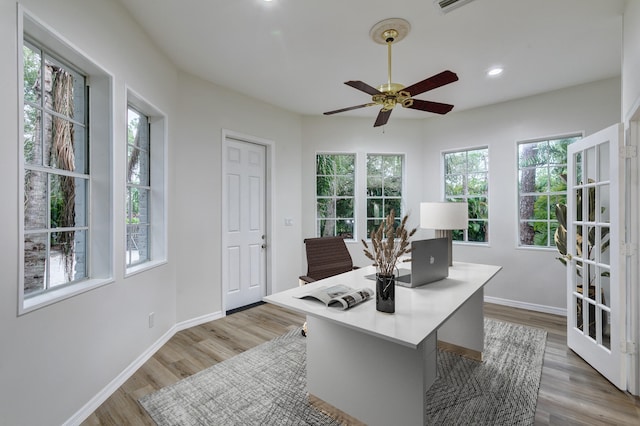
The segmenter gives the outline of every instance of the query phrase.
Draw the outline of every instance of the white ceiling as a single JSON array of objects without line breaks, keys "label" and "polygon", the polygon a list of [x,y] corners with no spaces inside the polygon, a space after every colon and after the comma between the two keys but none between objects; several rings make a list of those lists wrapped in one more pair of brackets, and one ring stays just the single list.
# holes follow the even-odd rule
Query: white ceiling
[{"label": "white ceiling", "polygon": [[[227,0],[120,0],[154,41],[178,67],[201,78],[300,114],[319,115],[326,111],[369,102],[371,96],[343,84],[346,80],[361,80],[374,87],[387,82],[387,47],[372,41],[368,33],[374,24],[386,18],[405,18],[412,28],[406,38],[393,46],[393,81],[407,86],[447,69],[457,72],[459,81],[420,95],[415,98],[455,104],[454,112],[620,75],[623,0],[475,0],[446,14],[441,14],[430,0]],[[391,119],[429,117],[430,113],[396,108]],[[376,118],[378,106],[343,114]],[[485,73],[493,65],[502,65],[505,70],[500,78],[488,78]]]}]

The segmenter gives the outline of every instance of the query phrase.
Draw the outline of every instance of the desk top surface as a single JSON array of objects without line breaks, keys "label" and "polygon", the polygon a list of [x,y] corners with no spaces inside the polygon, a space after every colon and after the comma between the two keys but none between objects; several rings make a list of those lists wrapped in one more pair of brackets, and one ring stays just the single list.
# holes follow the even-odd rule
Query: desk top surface
[{"label": "desk top surface", "polygon": [[395,295],[395,313],[391,314],[376,311],[375,297],[346,310],[342,310],[336,306],[327,307],[321,302],[312,298],[299,299],[295,296],[307,293],[316,288],[341,284],[357,289],[367,287],[375,291],[375,281],[365,278],[365,276],[375,273],[375,267],[369,266],[264,297],[264,301],[308,315],[329,321],[369,334],[407,346],[416,347],[428,336],[435,331],[473,295],[501,270],[502,266],[455,262],[450,268],[448,278],[416,288],[396,286]]}]

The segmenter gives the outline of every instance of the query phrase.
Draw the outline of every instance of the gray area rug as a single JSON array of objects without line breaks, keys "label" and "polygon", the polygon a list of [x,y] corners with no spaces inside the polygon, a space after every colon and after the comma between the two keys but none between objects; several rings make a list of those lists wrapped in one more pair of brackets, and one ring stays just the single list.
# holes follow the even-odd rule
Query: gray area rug
[{"label": "gray area rug", "polygon": [[[141,398],[139,402],[158,425],[339,425],[336,421],[316,410],[308,403],[306,389],[306,343],[299,330],[295,330]],[[439,425],[528,425],[533,424],[546,342],[546,332],[539,329],[485,319],[485,359],[481,364],[447,352],[438,352],[438,378],[427,394],[429,402],[425,408],[430,424]]]},{"label": "gray area rug", "polygon": [[485,319],[485,338],[484,361],[480,363],[443,351],[438,352],[438,378],[427,393],[428,404],[426,408],[429,425],[532,425],[534,420],[547,334],[545,330]]}]

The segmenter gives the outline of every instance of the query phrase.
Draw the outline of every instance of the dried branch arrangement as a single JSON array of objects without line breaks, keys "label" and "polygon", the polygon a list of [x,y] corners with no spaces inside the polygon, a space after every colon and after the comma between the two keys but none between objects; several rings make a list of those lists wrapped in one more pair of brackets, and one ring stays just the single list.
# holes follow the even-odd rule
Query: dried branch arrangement
[{"label": "dried branch arrangement", "polygon": [[[395,226],[395,212],[393,209],[376,231],[372,231],[370,237],[372,245],[372,251],[364,238],[362,241],[365,255],[374,262],[373,266],[377,266],[379,275],[388,276],[393,275],[398,259],[403,255],[411,252],[410,242],[409,240],[416,232],[417,228],[408,231],[406,225],[409,215],[405,215],[397,228]],[[409,258],[404,261],[409,261]]]}]

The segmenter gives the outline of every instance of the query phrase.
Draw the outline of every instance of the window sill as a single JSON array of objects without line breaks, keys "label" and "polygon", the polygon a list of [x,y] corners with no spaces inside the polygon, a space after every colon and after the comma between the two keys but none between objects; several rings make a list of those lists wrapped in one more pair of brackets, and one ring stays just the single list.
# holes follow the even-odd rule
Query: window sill
[{"label": "window sill", "polygon": [[540,251],[547,252],[558,252],[556,247],[536,246],[524,246],[520,245],[515,247],[517,248],[515,249],[522,250]]},{"label": "window sill", "polygon": [[38,295],[24,299],[22,305],[19,309],[18,315],[22,315],[61,301],[85,292],[102,286],[114,282],[113,278],[108,278],[104,279],[91,279],[67,286]]},{"label": "window sill", "polygon": [[452,242],[454,246],[460,246],[479,247],[483,247],[487,248],[491,246],[489,242],[479,242],[459,241],[454,241],[456,240],[452,241]]},{"label": "window sill", "polygon": [[146,271],[166,264],[168,260],[164,259],[162,260],[157,260],[149,261],[139,264],[128,267],[125,272],[125,278],[141,273]]}]

